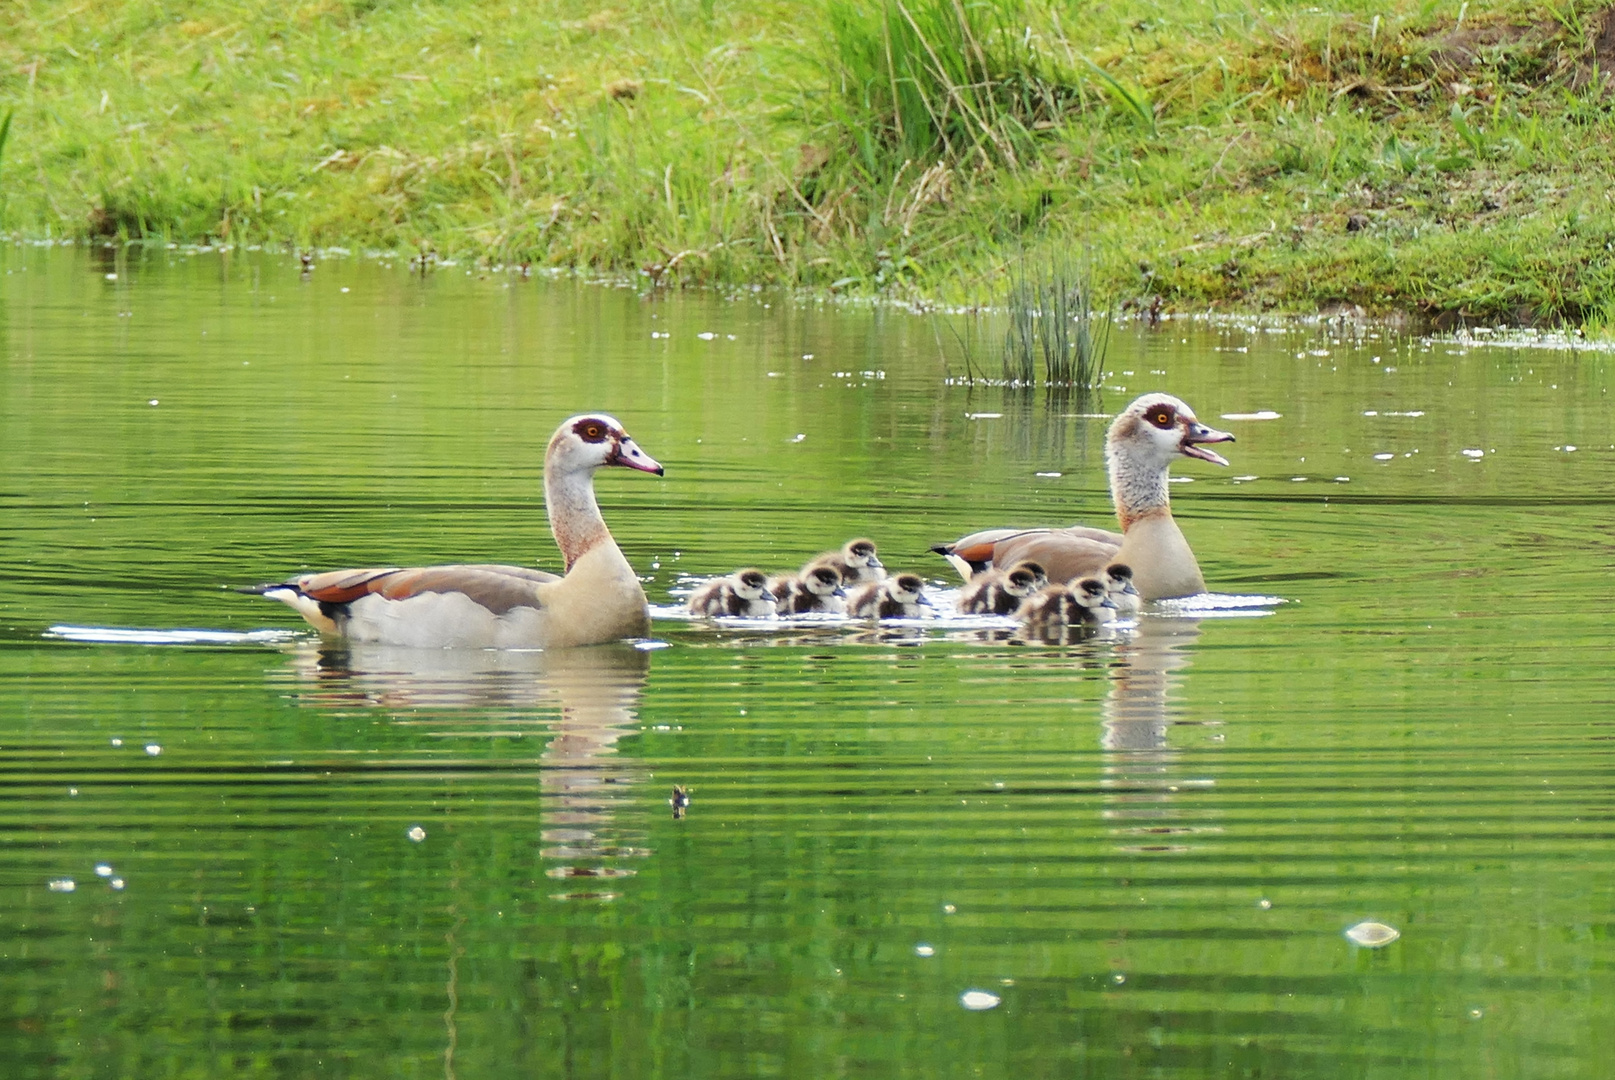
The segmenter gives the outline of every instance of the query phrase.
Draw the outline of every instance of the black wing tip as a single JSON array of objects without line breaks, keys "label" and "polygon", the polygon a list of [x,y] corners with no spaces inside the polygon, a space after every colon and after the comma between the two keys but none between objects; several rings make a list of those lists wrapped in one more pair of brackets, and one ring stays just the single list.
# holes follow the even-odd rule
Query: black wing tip
[{"label": "black wing tip", "polygon": [[928,550],[933,553],[946,557],[952,554],[953,543],[937,543],[929,546]]},{"label": "black wing tip", "polygon": [[243,586],[236,586],[233,590],[241,594],[252,595],[266,595],[269,591],[291,588],[296,589],[294,585],[284,582],[274,582]]}]

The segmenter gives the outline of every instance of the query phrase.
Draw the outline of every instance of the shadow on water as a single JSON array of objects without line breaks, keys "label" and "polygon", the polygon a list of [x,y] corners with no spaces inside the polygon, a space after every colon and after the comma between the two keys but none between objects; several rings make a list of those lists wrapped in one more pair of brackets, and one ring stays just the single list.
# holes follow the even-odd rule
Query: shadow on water
[{"label": "shadow on water", "polygon": [[[551,735],[538,757],[538,781],[544,809],[540,856],[555,863],[545,874],[557,880],[605,880],[633,876],[634,870],[616,864],[579,865],[583,862],[640,857],[650,853],[615,834],[614,813],[646,773],[615,754],[620,738],[637,732],[637,709],[650,669],[650,653],[625,644],[555,651],[468,650],[427,650],[349,643],[306,642],[293,649],[289,667],[303,687],[299,703],[316,708],[372,707],[396,711],[395,724],[427,727],[441,739],[484,739],[529,735],[536,726]],[[612,899],[615,893],[563,893],[559,899]]]}]

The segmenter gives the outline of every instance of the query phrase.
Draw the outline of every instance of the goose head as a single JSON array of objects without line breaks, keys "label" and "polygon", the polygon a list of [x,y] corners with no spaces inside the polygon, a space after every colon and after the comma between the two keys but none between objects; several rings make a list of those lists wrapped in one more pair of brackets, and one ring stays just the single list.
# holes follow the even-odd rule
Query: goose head
[{"label": "goose head", "polygon": [[1139,467],[1164,471],[1175,457],[1182,455],[1225,466],[1230,463],[1220,455],[1206,448],[1206,444],[1236,441],[1234,435],[1201,424],[1190,407],[1178,398],[1162,393],[1151,393],[1137,398],[1114,421],[1107,436],[1107,453],[1113,460],[1131,463]]},{"label": "goose head", "polygon": [[842,548],[842,558],[849,567],[860,572],[864,570],[881,570],[884,564],[878,559],[876,545],[872,540],[865,538],[857,538],[847,542]]},{"label": "goose head", "polygon": [[753,568],[747,568],[735,572],[732,579],[735,595],[748,602],[755,602],[761,600],[766,596],[772,601],[772,595],[767,592],[767,578],[761,571]]},{"label": "goose head", "polygon": [[921,604],[929,605],[929,601],[923,594],[923,580],[918,574],[902,573],[887,581],[886,588],[888,595],[896,602],[906,605]]},{"label": "goose head", "polygon": [[551,438],[546,453],[546,472],[592,472],[600,467],[621,466],[662,476],[665,471],[661,465],[639,448],[617,420],[606,414],[582,414],[565,420]]},{"label": "goose head", "polygon": [[1105,575],[1108,591],[1112,596],[1120,594],[1135,596],[1139,595],[1137,589],[1133,583],[1133,573],[1131,567],[1122,563],[1113,563],[1105,568]]},{"label": "goose head", "polygon": [[845,592],[843,588],[841,575],[835,567],[822,563],[807,567],[801,574],[802,585],[809,593],[817,597],[844,596]]},{"label": "goose head", "polygon": [[1046,571],[1040,563],[1030,560],[1025,560],[1014,565],[1008,572],[1005,579],[1005,591],[1011,595],[1023,599],[1043,589],[1048,583]]},{"label": "goose head", "polygon": [[1116,608],[1115,603],[1109,599],[1109,588],[1105,580],[1097,577],[1086,577],[1073,583],[1070,590],[1075,602],[1087,613],[1089,618],[1099,617],[1103,611],[1108,610],[1113,612]]}]

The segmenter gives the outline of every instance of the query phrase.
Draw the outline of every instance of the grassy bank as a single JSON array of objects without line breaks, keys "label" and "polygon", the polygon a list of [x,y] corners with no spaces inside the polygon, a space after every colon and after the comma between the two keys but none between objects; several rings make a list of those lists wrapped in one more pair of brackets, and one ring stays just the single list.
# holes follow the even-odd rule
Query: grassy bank
[{"label": "grassy bank", "polygon": [[0,8],[0,116],[15,115],[0,157],[0,229],[26,235],[331,244],[635,273],[651,284],[754,282],[958,299],[1001,297],[1017,258],[1083,252],[1100,293],[1130,304],[1307,311],[1339,305],[1490,320],[1615,322],[1615,147],[1605,69],[1615,68],[1615,26],[1595,3],[1351,1],[1327,11],[1289,0],[1258,7],[1199,0],[1121,5],[1004,1],[612,0],[553,3],[214,0],[190,5],[139,0],[19,1]]}]

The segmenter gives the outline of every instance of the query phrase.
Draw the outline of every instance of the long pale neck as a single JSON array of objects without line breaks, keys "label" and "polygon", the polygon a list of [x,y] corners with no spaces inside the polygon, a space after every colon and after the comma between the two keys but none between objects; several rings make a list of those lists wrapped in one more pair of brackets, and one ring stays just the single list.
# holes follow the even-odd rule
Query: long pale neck
[{"label": "long pale neck", "polygon": [[1161,514],[1170,515],[1167,473],[1165,469],[1138,468],[1137,464],[1119,456],[1111,456],[1108,463],[1112,496],[1122,530],[1125,534],[1139,519]]},{"label": "long pale neck", "polygon": [[546,508],[552,531],[563,557],[565,568],[568,572],[579,558],[602,542],[611,542],[611,536],[598,507],[593,488],[593,469],[566,472],[546,470],[545,478]]}]

